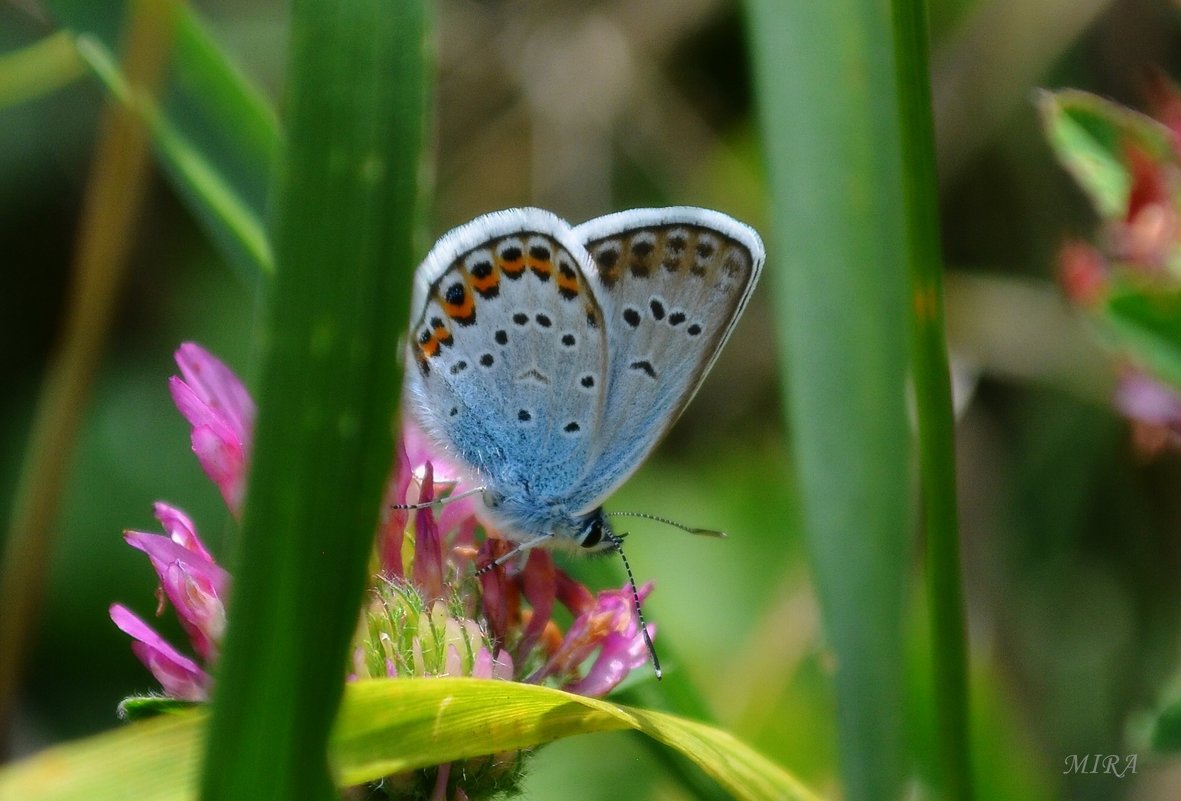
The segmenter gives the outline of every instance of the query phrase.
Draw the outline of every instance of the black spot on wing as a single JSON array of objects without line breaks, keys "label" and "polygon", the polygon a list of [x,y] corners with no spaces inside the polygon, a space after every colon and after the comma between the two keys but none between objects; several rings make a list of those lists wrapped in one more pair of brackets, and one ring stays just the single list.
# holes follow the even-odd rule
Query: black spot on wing
[{"label": "black spot on wing", "polygon": [[646,360],[641,360],[630,363],[629,367],[631,369],[638,370],[643,372],[653,379],[656,379],[656,373],[651,363]]}]

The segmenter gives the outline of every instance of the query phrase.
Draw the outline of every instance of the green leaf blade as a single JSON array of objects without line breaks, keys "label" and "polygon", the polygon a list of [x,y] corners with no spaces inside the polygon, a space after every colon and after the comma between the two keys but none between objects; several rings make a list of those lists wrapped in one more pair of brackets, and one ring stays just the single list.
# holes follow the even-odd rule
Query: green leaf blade
[{"label": "green leaf blade", "polygon": [[[819,801],[819,797],[792,776],[726,732],[695,721],[531,685],[487,680],[425,678],[365,681],[348,684],[331,742],[330,758],[340,786],[357,785],[403,771],[496,753],[535,747],[562,737],[627,729],[638,731],[682,753],[739,801]],[[169,801],[192,798],[207,715],[202,709],[142,722],[50,750],[0,771],[0,798],[35,798],[53,801],[84,797],[91,801],[113,801],[133,797],[140,801]]]},{"label": "green leaf blade", "polygon": [[832,648],[843,793],[851,801],[883,801],[901,796],[907,758],[899,731],[905,726],[902,633],[907,558],[912,544],[909,508],[910,435],[903,393],[907,363],[907,265],[900,185],[902,178],[889,4],[860,0],[825,3],[780,3],[770,0],[748,2],[749,26],[772,198],[771,255],[767,270],[772,289],[795,464],[798,468],[805,527],[828,645]]},{"label": "green leaf blade", "polygon": [[59,31],[14,52],[0,55],[0,109],[12,106],[38,98],[55,91],[73,82],[85,74],[85,67],[75,51],[70,37],[67,33]]},{"label": "green leaf blade", "polygon": [[158,104],[149,106],[130,92],[117,62],[119,24],[126,2],[92,3],[85,0],[50,0],[49,7],[74,40],[80,56],[109,91],[140,112],[151,130],[157,161],[211,240],[251,285],[273,270],[271,247],[264,223],[274,167],[280,151],[280,139],[276,115],[261,94],[237,70],[186,5],[173,10],[176,18],[170,80]]},{"label": "green leaf blade", "polygon": [[415,255],[412,243],[425,116],[425,5],[417,0],[341,4],[331,0],[303,0],[293,5],[287,84],[286,152],[276,172],[274,245],[277,265],[264,337],[255,440],[228,626],[218,670],[201,796],[206,800],[324,798],[333,794],[326,757],[328,734],[341,698],[349,646],[355,632],[382,495],[393,457],[393,429],[400,387],[399,340],[406,328]]}]

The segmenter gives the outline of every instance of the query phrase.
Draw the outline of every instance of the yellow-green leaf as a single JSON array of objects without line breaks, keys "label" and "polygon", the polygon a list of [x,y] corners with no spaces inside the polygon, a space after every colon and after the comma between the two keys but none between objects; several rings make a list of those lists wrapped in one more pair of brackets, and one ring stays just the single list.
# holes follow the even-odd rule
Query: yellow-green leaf
[{"label": "yellow-green leaf", "polygon": [[[469,757],[536,746],[565,736],[630,728],[662,742],[692,760],[735,798],[753,801],[765,799],[815,801],[819,798],[791,775],[723,730],[668,714],[624,706],[532,685],[471,679],[397,679],[350,683],[331,743],[331,762],[341,784],[358,784],[393,773]],[[137,723],[80,741],[52,748],[0,771],[0,799],[86,799],[90,801],[176,801],[194,798],[199,751],[207,714],[201,709]]]}]

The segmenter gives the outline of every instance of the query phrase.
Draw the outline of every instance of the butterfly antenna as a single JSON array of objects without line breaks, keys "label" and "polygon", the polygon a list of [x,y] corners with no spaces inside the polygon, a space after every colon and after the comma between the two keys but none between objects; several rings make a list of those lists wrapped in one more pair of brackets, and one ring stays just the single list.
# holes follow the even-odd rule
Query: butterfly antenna
[{"label": "butterfly antenna", "polygon": [[646,519],[662,523],[674,527],[691,534],[721,538],[727,538],[726,533],[722,531],[704,528],[691,527],[666,518],[646,513],[638,512],[606,512],[605,514],[609,516],[622,516]]},{"label": "butterfly antenna", "polygon": [[485,487],[477,487],[455,495],[451,495],[441,498],[436,498],[431,501],[413,504],[394,504],[389,507],[396,510],[409,511],[422,509],[445,505],[449,503],[463,499],[484,491]]},{"label": "butterfly antenna", "polygon": [[651,658],[655,674],[658,680],[662,679],[662,671],[657,653],[652,640],[648,632],[642,611],[640,598],[632,570],[622,547],[622,537],[606,530],[606,535],[622,559],[633,596],[634,606],[640,629]]}]

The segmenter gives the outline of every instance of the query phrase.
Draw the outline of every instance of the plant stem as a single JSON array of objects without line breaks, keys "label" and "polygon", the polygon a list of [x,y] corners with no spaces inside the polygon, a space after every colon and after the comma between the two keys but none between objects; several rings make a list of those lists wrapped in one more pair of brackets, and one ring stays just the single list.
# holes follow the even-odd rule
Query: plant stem
[{"label": "plant stem", "polygon": [[958,535],[954,421],[945,333],[937,190],[925,6],[924,0],[894,0],[893,22],[902,149],[907,242],[911,272],[911,361],[916,403],[923,517],[926,534],[926,565],[931,626],[937,744],[937,780],[943,797],[952,801],[969,801],[972,797],[969,733],[967,655]]}]

